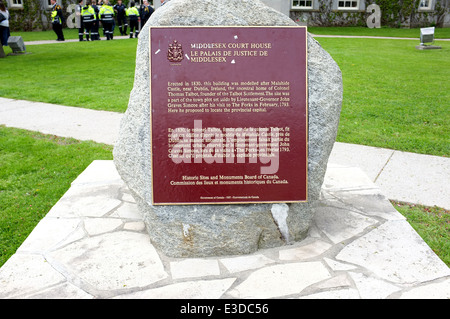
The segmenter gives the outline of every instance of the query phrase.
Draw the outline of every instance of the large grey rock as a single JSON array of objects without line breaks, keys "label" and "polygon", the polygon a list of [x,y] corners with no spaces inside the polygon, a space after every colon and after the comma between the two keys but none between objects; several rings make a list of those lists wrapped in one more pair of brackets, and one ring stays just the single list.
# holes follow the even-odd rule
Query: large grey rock
[{"label": "large grey rock", "polygon": [[267,26],[296,25],[293,21],[286,16],[266,6],[258,0],[172,0],[155,12],[140,33],[137,51],[135,79],[127,110],[122,121],[118,140],[114,149],[114,160],[119,173],[133,194],[144,217],[152,243],[167,255],[178,257],[193,257],[251,253],[259,249],[279,246],[291,241],[297,241],[306,237],[314,212],[314,207],[319,196],[330,153],[336,137],[342,99],[342,81],[340,69],[331,57],[312,37],[308,35],[308,77],[309,127],[308,180],[308,202],[291,204],[243,204],[237,205],[151,206],[151,164],[149,94],[150,83],[149,66],[149,26],[212,25],[231,26]]}]

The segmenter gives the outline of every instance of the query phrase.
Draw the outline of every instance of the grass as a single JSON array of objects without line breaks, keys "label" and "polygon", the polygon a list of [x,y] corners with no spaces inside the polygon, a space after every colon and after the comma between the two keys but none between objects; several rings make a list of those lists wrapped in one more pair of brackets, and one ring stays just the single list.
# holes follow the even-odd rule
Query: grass
[{"label": "grass", "polygon": [[[383,27],[378,29],[374,28],[372,29],[365,27],[308,27],[308,31],[313,34],[322,35],[339,35],[362,36],[394,37],[416,38],[420,38],[420,28],[413,28],[409,29],[395,28]],[[435,39],[446,39],[450,38],[450,28],[435,28]]]},{"label": "grass", "polygon": [[72,181],[94,160],[104,159],[108,160],[112,159],[112,147],[91,142],[81,142],[74,139],[64,138],[0,126],[0,267],[12,255],[38,223],[69,188]]},{"label": "grass", "polygon": [[[420,34],[420,28],[405,29],[384,27],[377,29],[370,29],[366,27],[308,27],[308,31],[313,34],[322,35],[340,35],[363,36],[397,37],[414,38],[419,38]],[[33,31],[27,32],[12,32],[11,35],[16,36],[21,36],[24,41],[51,40],[55,40],[55,33],[51,30],[46,31],[41,31],[37,32]],[[435,28],[435,39],[446,39],[450,38],[450,28]],[[64,35],[66,39],[78,39],[78,29],[70,29],[66,28],[64,31]],[[120,35],[118,28],[116,27],[113,34]]]},{"label": "grass", "polygon": [[124,112],[127,107],[130,92],[133,85],[137,40],[133,39],[122,40],[87,42],[78,42],[27,46],[27,50],[30,54],[19,56],[9,56],[0,63],[2,70],[2,81],[0,85],[0,96],[11,98],[45,102],[70,106],[86,107],[91,109]]},{"label": "grass", "polygon": [[407,220],[411,225],[437,255],[450,267],[450,211],[437,207],[428,207],[420,205],[410,204],[396,201],[392,201],[393,206],[402,214],[407,218]]},{"label": "grass", "polygon": [[[25,42],[30,41],[53,40],[57,39],[55,33],[53,30],[47,30],[45,31],[31,31],[11,32],[11,36],[21,36]],[[65,39],[78,39],[78,29],[74,28],[75,29],[64,28],[63,31]],[[120,35],[118,28],[117,26],[114,31],[114,36]],[[102,32],[101,26],[99,32],[102,39],[106,39]]]},{"label": "grass", "polygon": [[343,75],[344,97],[337,140],[343,142],[387,148],[410,152],[442,156],[449,156],[450,151],[449,135],[450,109],[450,42],[439,42],[443,49],[423,51],[414,49],[417,42],[406,40],[354,39],[318,38],[320,43],[338,63]]}]

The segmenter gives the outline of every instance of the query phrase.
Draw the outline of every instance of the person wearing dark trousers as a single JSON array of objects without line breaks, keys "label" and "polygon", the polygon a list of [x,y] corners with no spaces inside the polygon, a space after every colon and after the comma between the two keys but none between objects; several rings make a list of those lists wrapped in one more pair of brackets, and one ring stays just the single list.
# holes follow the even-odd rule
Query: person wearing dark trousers
[{"label": "person wearing dark trousers", "polygon": [[92,0],[92,7],[94,10],[96,17],[96,18],[93,23],[92,28],[92,40],[100,40],[99,31],[99,26],[100,22],[99,15],[99,9],[97,5],[95,0]]},{"label": "person wearing dark trousers", "polygon": [[137,8],[135,6],[135,2],[131,0],[130,6],[131,7],[126,10],[126,14],[129,19],[130,25],[130,38],[133,38],[133,29],[135,32],[135,36],[137,39],[139,32],[139,28],[138,24],[139,20],[139,12]]},{"label": "person wearing dark trousers", "polygon": [[107,40],[112,40],[113,38],[113,31],[114,15],[114,11],[113,7],[109,5],[109,1],[108,0],[104,0],[104,2],[99,12],[101,21],[105,31],[105,35]]},{"label": "person wearing dark trousers", "polygon": [[51,0],[52,9],[51,12],[51,18],[52,26],[53,30],[57,36],[57,40],[55,41],[65,41],[65,40],[62,28],[63,27],[64,19],[61,6],[56,3],[56,0]]},{"label": "person wearing dark trousers", "polygon": [[7,46],[8,44],[8,40],[10,36],[10,32],[9,23],[10,15],[8,10],[4,4],[4,3],[0,1],[0,37],[1,41],[0,50],[2,49],[1,46]]},{"label": "person wearing dark trousers", "polygon": [[127,30],[128,26],[126,14],[126,7],[122,2],[122,0],[118,0],[118,3],[113,6],[114,10],[116,14],[117,22],[121,35],[127,35]]},{"label": "person wearing dark trousers", "polygon": [[148,20],[154,11],[154,10],[149,4],[147,0],[143,0],[143,3],[140,8],[141,27],[141,29],[143,28],[145,24]]},{"label": "person wearing dark trousers", "polygon": [[76,18],[76,25],[78,29],[79,41],[83,41],[84,34],[84,30],[81,13],[83,5],[84,0],[79,0],[78,3],[75,8]]},{"label": "person wearing dark trousers", "polygon": [[96,18],[94,9],[92,8],[90,0],[87,0],[85,6],[83,7],[81,12],[82,20],[86,36],[86,40],[88,41],[90,40],[90,36],[92,36],[92,30],[93,24]]}]

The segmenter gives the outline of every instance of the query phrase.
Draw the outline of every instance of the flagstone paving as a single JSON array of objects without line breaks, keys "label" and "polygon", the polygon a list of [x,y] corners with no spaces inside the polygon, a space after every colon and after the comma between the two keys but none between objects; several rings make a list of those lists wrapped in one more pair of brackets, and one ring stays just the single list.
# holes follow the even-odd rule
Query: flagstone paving
[{"label": "flagstone paving", "polygon": [[184,298],[191,299],[246,298],[336,298],[344,299],[397,298],[450,298],[450,269],[440,260],[382,194],[377,186],[358,168],[329,164],[323,188],[322,198],[308,236],[305,240],[281,247],[261,250],[249,255],[202,258],[170,258],[157,251],[151,243],[141,216],[129,191],[117,173],[112,161],[94,161],[72,184],[68,191],[37,226],[13,256],[0,269],[0,298]]}]

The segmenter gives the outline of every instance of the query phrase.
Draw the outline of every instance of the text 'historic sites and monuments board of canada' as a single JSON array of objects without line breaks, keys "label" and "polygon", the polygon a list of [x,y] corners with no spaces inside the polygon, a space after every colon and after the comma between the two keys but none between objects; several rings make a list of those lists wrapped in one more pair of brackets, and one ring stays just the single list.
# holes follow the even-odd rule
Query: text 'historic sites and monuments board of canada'
[{"label": "text 'historic sites and monuments board of canada'", "polygon": [[287,202],[307,201],[307,142],[308,138],[307,111],[307,67],[306,28],[302,27],[152,27],[150,31],[151,117],[152,167],[152,184],[153,204],[205,204]]}]

